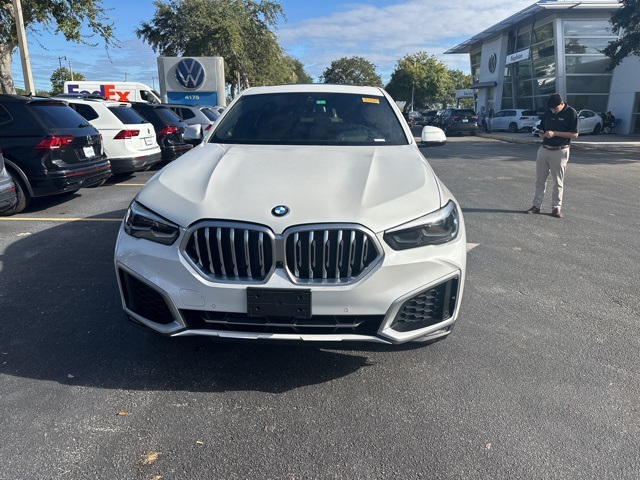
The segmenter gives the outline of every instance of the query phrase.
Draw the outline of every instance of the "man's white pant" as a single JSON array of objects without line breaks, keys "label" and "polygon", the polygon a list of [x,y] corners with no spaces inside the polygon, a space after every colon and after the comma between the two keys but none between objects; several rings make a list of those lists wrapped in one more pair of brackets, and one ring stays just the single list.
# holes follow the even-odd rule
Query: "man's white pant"
[{"label": "man's white pant", "polygon": [[540,145],[537,155],[536,162],[536,181],[535,196],[533,201],[533,205],[539,208],[541,207],[546,189],[546,181],[550,173],[554,185],[552,195],[552,209],[561,208],[563,195],[563,183],[565,171],[569,158],[569,154],[570,148],[555,150],[549,150]]}]

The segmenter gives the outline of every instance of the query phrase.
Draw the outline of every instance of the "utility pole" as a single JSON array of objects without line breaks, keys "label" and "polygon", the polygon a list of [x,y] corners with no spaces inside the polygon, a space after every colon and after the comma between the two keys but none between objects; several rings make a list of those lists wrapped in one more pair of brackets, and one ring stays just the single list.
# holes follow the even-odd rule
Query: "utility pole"
[{"label": "utility pole", "polygon": [[21,0],[13,0],[13,4],[15,13],[15,20],[21,59],[23,73],[25,85],[25,89],[28,94],[35,94],[35,89],[31,69],[27,43],[22,12]]}]

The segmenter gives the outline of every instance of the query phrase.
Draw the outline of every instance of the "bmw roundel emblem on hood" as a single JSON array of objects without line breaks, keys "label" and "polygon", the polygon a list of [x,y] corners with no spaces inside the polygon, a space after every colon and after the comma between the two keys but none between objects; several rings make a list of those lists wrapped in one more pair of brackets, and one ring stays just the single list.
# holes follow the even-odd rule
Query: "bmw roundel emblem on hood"
[{"label": "bmw roundel emblem on hood", "polygon": [[203,85],[205,81],[206,75],[204,67],[198,60],[191,58],[185,58],[176,65],[175,74],[176,79],[180,85],[186,89],[191,90],[197,89]]},{"label": "bmw roundel emblem on hood", "polygon": [[271,211],[272,215],[273,215],[277,217],[282,217],[288,214],[290,210],[287,206],[281,205],[279,205],[274,207]]}]

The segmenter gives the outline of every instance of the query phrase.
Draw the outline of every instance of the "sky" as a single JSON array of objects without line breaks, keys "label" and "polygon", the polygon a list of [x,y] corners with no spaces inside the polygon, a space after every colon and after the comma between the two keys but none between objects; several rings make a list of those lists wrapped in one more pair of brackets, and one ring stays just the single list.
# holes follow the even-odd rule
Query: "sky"
[{"label": "sky", "polygon": [[[280,0],[286,18],[280,21],[276,31],[280,44],[287,53],[302,61],[307,73],[316,81],[334,60],[344,57],[361,56],[373,63],[384,83],[388,82],[397,62],[406,55],[422,51],[435,56],[450,68],[469,73],[469,56],[465,54],[442,54],[447,50],[515,13],[533,4],[533,0],[375,0],[357,2],[333,0]],[[158,88],[157,54],[134,34],[142,22],[151,20],[155,11],[153,0],[100,0],[114,22],[119,47],[106,50],[103,43],[97,46],[88,46],[65,41],[63,37],[43,30],[37,33],[27,32],[29,55],[36,90],[51,90],[50,77],[53,71],[61,66],[83,74],[87,80],[136,81]],[[19,52],[15,51],[12,64],[12,72],[16,87],[24,88]],[[93,38],[92,42],[100,43],[100,39]]]}]

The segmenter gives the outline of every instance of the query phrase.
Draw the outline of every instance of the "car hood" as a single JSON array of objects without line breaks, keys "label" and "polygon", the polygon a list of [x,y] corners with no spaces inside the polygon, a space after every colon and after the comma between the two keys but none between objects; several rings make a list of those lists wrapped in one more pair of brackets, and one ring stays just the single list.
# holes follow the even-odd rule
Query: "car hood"
[{"label": "car hood", "polygon": [[[438,209],[442,204],[438,179],[415,145],[378,147],[372,146],[297,146],[227,145],[205,144],[180,157],[155,175],[139,193],[138,201],[162,216],[185,227],[201,219],[234,220],[269,225],[277,235],[292,225],[311,223],[357,223],[377,232],[402,224]],[[287,216],[276,218],[270,211],[280,204],[291,209]]]}]

